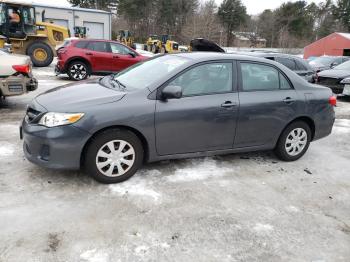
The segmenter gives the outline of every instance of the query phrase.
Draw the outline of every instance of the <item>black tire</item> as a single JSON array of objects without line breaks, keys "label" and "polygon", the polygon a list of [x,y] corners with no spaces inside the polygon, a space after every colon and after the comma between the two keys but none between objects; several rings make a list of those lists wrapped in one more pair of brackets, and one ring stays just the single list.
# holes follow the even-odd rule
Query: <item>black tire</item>
[{"label": "black tire", "polygon": [[[143,162],[144,152],[142,144],[139,138],[132,132],[128,130],[114,128],[105,131],[97,135],[88,146],[85,156],[84,161],[84,168],[86,172],[99,182],[107,184],[123,182],[133,176],[136,172],[142,165]],[[113,141],[113,145],[118,144],[114,141],[123,141],[130,145],[134,151],[133,164],[128,168],[125,166],[121,167],[126,170],[127,170],[124,174],[118,175],[119,171],[118,167],[113,164],[112,171],[113,173],[111,177],[101,172],[97,166],[97,161],[104,160],[104,157],[97,157],[98,153],[105,148],[110,148],[106,144]],[[107,164],[104,168],[106,169],[105,173],[111,166]],[[131,147],[125,147],[127,152]],[[110,159],[105,158],[108,162]],[[119,143],[118,150],[120,146]],[[104,161],[99,162],[103,163]]]},{"label": "black tire", "polygon": [[[275,149],[275,153],[279,159],[283,160],[284,161],[295,161],[302,157],[308,149],[311,139],[311,130],[309,126],[306,122],[300,121],[295,121],[297,122],[293,122],[285,128],[280,137],[278,141]],[[287,138],[291,138],[291,132],[294,130],[298,130],[296,129],[301,129],[305,131],[306,133],[306,139],[299,142],[295,141],[295,144],[299,144],[300,146],[300,143],[305,141],[306,142],[302,150],[299,150],[294,152],[296,155],[290,155],[294,153],[292,151],[290,154],[287,149],[287,145],[292,147],[292,143],[287,143]]]},{"label": "black tire", "polygon": [[81,61],[77,60],[72,62],[68,65],[67,72],[67,73],[70,79],[75,81],[79,81],[87,79],[87,78],[90,74],[90,69],[88,65]]},{"label": "black tire", "polygon": [[[31,57],[32,62],[34,66],[39,67],[44,67],[48,66],[52,63],[54,56],[54,54],[50,46],[47,44],[43,42],[34,42],[28,47],[27,51],[27,55]],[[37,59],[35,56],[35,55],[38,50],[40,50],[45,53],[46,53],[46,57],[42,60]]]},{"label": "black tire", "polygon": [[163,46],[162,45],[161,52],[163,54],[164,54],[168,53],[165,47]]}]

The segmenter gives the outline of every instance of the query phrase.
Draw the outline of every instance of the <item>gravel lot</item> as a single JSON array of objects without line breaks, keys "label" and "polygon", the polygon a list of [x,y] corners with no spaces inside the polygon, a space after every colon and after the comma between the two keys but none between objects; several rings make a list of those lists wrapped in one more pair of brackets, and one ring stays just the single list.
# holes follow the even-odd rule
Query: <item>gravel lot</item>
[{"label": "gravel lot", "polygon": [[28,102],[39,93],[49,89],[70,82],[65,78],[55,78],[52,68],[35,69],[35,74],[39,80],[39,89],[31,94],[7,99],[0,109],[0,261],[89,261],[93,262],[116,261],[330,261],[350,261],[350,101],[338,102],[336,123],[332,135],[312,144],[308,152],[301,160],[291,163],[280,162],[269,152],[230,155],[221,157],[168,161],[147,165],[130,180],[121,184],[107,186],[99,184],[80,172],[63,172],[48,170],[35,166],[24,159],[18,132],[18,127]]}]

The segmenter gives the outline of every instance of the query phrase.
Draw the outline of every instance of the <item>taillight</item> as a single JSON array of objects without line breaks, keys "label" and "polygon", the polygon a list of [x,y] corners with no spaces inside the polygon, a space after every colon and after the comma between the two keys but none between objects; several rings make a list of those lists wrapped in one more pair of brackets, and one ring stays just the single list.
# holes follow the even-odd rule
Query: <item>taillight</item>
[{"label": "taillight", "polygon": [[13,65],[12,68],[16,71],[20,73],[22,73],[26,74],[30,73],[30,65],[28,64],[24,65]]},{"label": "taillight", "polygon": [[336,96],[331,96],[329,99],[329,104],[333,106],[336,106],[337,102],[337,100]]}]

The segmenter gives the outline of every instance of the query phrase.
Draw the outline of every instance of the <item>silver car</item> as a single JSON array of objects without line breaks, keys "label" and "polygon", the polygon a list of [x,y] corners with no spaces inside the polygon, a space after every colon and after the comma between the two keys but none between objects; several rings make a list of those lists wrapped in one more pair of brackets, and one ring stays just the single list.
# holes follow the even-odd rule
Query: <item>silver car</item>
[{"label": "silver car", "polygon": [[24,94],[25,93],[37,89],[37,80],[33,77],[32,72],[32,64],[29,56],[19,55],[10,54],[6,52],[0,50],[0,97],[4,97]]}]

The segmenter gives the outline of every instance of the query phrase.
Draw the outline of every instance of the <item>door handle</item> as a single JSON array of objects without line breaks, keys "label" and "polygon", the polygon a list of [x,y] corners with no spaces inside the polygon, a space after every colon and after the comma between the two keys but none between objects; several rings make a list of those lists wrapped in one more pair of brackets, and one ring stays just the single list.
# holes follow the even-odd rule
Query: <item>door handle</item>
[{"label": "door handle", "polygon": [[236,106],[237,104],[230,101],[225,101],[222,105],[221,103],[221,107],[226,108],[231,108]]},{"label": "door handle", "polygon": [[285,104],[290,104],[296,101],[296,100],[290,97],[285,97],[287,98],[283,99],[283,102],[287,103]]},{"label": "door handle", "polygon": [[113,56],[113,58],[119,58],[119,56]]},{"label": "door handle", "polygon": [[91,55],[92,57],[93,54],[89,52],[85,54],[87,55]]}]

